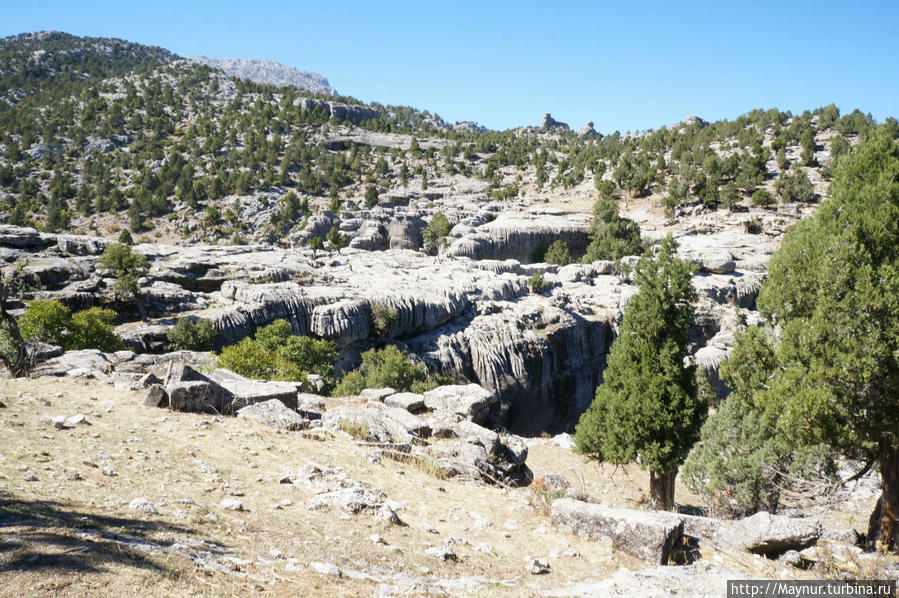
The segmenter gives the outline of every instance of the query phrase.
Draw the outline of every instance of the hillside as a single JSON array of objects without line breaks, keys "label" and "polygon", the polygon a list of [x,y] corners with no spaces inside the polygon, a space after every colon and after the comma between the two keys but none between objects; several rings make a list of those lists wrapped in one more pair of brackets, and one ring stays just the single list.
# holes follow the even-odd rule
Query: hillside
[{"label": "hillside", "polygon": [[631,134],[570,128],[547,113],[541,126],[492,132],[469,122],[449,125],[436,113],[337,96],[324,79],[261,60],[205,64],[137,43],[47,32],[0,39],[0,297],[0,355],[19,378],[0,380],[0,568],[3,592],[107,596],[140,587],[148,595],[243,595],[249,593],[332,595],[632,595],[638,585],[654,596],[674,587],[692,596],[721,596],[723,579],[745,576],[788,578],[895,575],[895,557],[863,553],[861,533],[878,497],[869,453],[818,446],[746,472],[775,487],[764,505],[750,504],[726,483],[708,492],[679,477],[674,512],[651,511],[645,470],[589,464],[573,452],[570,433],[597,393],[639,279],[642,255],[652,255],[669,234],[684,265],[683,286],[695,292],[676,369],[695,364],[703,411],[722,409],[730,390],[720,374],[742,333],[765,320],[756,303],[787,232],[825,210],[835,173],[877,140],[894,144],[899,123],[830,105],[798,114],[763,108],[711,124],[693,115],[674,125]]}]

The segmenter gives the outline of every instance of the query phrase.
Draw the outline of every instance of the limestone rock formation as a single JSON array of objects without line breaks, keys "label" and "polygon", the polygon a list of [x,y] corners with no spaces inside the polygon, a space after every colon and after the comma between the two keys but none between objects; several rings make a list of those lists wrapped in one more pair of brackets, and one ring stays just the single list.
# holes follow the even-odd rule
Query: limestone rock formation
[{"label": "limestone rock formation", "polygon": [[554,128],[569,129],[568,124],[563,122],[557,121],[553,119],[550,113],[545,113],[543,117],[541,128],[546,129],[552,129]]},{"label": "limestone rock formation", "polygon": [[578,130],[577,135],[580,137],[593,137],[597,135],[597,133],[594,128],[594,124],[593,121],[588,121],[582,128]]},{"label": "limestone rock formation", "polygon": [[224,59],[210,58],[203,56],[195,56],[187,59],[193,62],[207,66],[222,71],[229,76],[245,79],[261,84],[267,84],[279,86],[294,86],[315,93],[327,95],[337,95],[336,91],[323,76],[315,73],[300,70],[273,61],[254,59],[236,59],[232,58]]}]

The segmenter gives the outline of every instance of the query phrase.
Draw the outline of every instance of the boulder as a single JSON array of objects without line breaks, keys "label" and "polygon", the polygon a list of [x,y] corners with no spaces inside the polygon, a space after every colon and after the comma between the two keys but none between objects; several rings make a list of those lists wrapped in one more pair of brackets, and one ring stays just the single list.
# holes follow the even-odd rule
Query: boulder
[{"label": "boulder", "polygon": [[719,519],[707,517],[680,514],[678,515],[684,522],[684,534],[699,538],[712,539],[727,522]]},{"label": "boulder", "polygon": [[489,408],[494,399],[494,394],[476,384],[467,385],[450,385],[442,386],[424,393],[424,402],[427,409],[433,411],[448,413],[460,420],[469,420],[479,424],[486,421],[489,414]]},{"label": "boulder", "polygon": [[501,435],[471,422],[463,422],[456,423],[453,429],[455,434],[460,437],[450,442],[431,448],[430,452],[441,474],[447,477],[461,477],[494,484],[513,486],[526,486],[533,480],[533,474],[526,464],[527,448],[523,440],[513,435]]},{"label": "boulder", "polygon": [[578,130],[577,135],[580,137],[593,137],[597,135],[597,133],[594,128],[594,121],[588,121],[585,126]]},{"label": "boulder", "polygon": [[363,399],[383,402],[388,397],[397,393],[393,388],[386,387],[388,388],[366,389],[362,390],[359,396]]},{"label": "boulder", "polygon": [[233,395],[233,404],[232,409],[239,410],[244,406],[274,400],[278,400],[291,410],[295,410],[297,406],[298,384],[289,382],[263,381],[249,379],[226,369],[219,369],[215,370],[209,377],[212,381],[216,382]]},{"label": "boulder", "polygon": [[670,513],[641,511],[623,508],[613,507],[603,504],[594,504],[563,498],[552,502],[551,515],[553,525],[564,528],[573,533],[594,540],[607,536],[611,538],[616,549],[641,559],[661,565],[667,565],[671,551],[683,536],[684,522],[677,516]]},{"label": "boulder", "polygon": [[390,221],[387,229],[390,249],[401,249],[418,250],[422,245],[422,237],[421,230],[424,226],[424,222],[419,218],[394,217]]},{"label": "boulder", "polygon": [[767,556],[776,556],[790,550],[801,550],[816,544],[822,533],[822,526],[818,521],[810,518],[794,518],[771,514],[767,512],[760,512],[722,527],[715,536],[714,540],[723,545]]},{"label": "boulder", "polygon": [[388,395],[384,399],[385,405],[402,409],[414,414],[420,413],[426,410],[424,395],[416,393],[406,392]]},{"label": "boulder", "polygon": [[250,419],[267,426],[285,430],[298,430],[306,428],[309,422],[293,409],[287,407],[281,400],[273,399],[246,406],[237,410],[237,416]]},{"label": "boulder", "polygon": [[307,501],[307,509],[312,510],[338,508],[350,514],[356,514],[362,512],[368,512],[377,513],[384,504],[386,497],[385,493],[371,486],[360,483],[359,485],[337,489],[320,494]]},{"label": "boulder", "polygon": [[33,377],[76,375],[82,375],[86,373],[109,374],[112,369],[112,365],[103,352],[95,349],[83,349],[85,350],[67,351],[57,357],[49,359],[36,367],[32,372]]}]

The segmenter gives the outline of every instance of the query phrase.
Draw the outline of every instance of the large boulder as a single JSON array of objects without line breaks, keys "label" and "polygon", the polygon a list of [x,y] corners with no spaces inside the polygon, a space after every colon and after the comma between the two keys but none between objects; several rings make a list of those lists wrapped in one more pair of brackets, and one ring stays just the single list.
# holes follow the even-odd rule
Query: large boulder
[{"label": "large boulder", "polygon": [[818,521],[810,518],[793,518],[785,516],[773,515],[767,512],[760,512],[721,528],[713,539],[720,544],[762,555],[775,556],[790,550],[801,550],[817,543],[822,534],[822,526]]},{"label": "large boulder", "polygon": [[670,553],[683,536],[684,524],[681,518],[671,513],[642,511],[608,506],[603,504],[593,504],[566,498],[554,501],[551,510],[552,525],[564,528],[577,535],[594,540],[609,536],[618,550],[653,563],[664,565],[668,563]]},{"label": "large boulder", "polygon": [[285,430],[301,430],[308,426],[309,421],[305,419],[293,409],[287,407],[282,401],[275,399],[246,406],[237,411],[237,416],[253,420],[264,425]]},{"label": "large boulder", "polygon": [[389,223],[387,230],[390,249],[403,249],[416,250],[422,247],[422,236],[421,231],[424,226],[424,222],[419,218],[395,217]]},{"label": "large boulder", "polygon": [[442,386],[424,393],[424,402],[427,409],[433,411],[448,414],[454,417],[459,421],[468,420],[477,423],[483,423],[488,419],[490,403],[494,401],[494,394],[476,384],[450,385]]},{"label": "large boulder", "polygon": [[430,453],[441,475],[448,477],[461,477],[500,485],[523,486],[530,484],[533,478],[533,474],[526,464],[527,454],[527,446],[521,438],[513,435],[501,435],[467,420],[455,424],[453,431],[457,439],[431,448]]},{"label": "large boulder", "polygon": [[274,400],[278,400],[290,409],[295,410],[297,406],[298,384],[290,382],[262,381],[249,379],[226,369],[218,368],[208,377],[223,387],[233,395],[233,409],[238,410],[244,406]]}]

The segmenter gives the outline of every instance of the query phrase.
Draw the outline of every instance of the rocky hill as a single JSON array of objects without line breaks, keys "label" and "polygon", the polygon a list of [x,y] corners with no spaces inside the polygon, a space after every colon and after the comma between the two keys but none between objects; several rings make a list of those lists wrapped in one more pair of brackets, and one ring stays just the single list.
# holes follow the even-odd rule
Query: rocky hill
[{"label": "rocky hill", "polygon": [[[37,304],[55,326],[27,329],[33,379],[4,382],[1,413],[10,415],[0,471],[7,495],[0,525],[15,528],[14,549],[0,552],[25,594],[71,583],[70,571],[44,581],[39,565],[66,562],[68,548],[50,554],[35,547],[34,525],[51,525],[55,544],[88,554],[93,565],[132,571],[114,552],[144,552],[157,594],[208,589],[181,576],[194,566],[211,593],[245,593],[254,584],[290,593],[412,595],[469,594],[604,595],[645,583],[649,595],[673,584],[697,595],[721,595],[720,580],[741,575],[791,577],[892,567],[851,547],[858,513],[870,513],[875,493],[827,495],[839,513],[821,524],[804,517],[726,522],[685,514],[701,510],[703,499],[687,493],[678,515],[647,513],[639,483],[604,485],[615,473],[587,467],[571,455],[569,433],[592,399],[634,285],[631,275],[640,255],[610,255],[602,241],[612,223],[640,228],[633,254],[652,249],[669,233],[696,270],[692,280],[698,296],[689,350],[719,399],[729,391],[717,377],[741,327],[759,320],[754,301],[785,232],[827,198],[833,162],[870,134],[873,119],[829,106],[798,115],[766,109],[710,124],[696,116],[670,127],[623,136],[584,129],[579,135],[546,114],[544,126],[497,132],[470,125],[447,126],[438,115],[250,79],[135,44],[47,33],[3,39],[0,76],[7,101],[0,104],[0,261],[23,284],[5,304],[20,319]],[[368,375],[362,365],[395,348],[418,386],[344,390]],[[797,499],[781,506],[791,515],[820,517],[822,501]],[[75,336],[85,318],[91,336],[110,328],[104,352]],[[246,375],[222,368],[230,349]],[[113,487],[105,504],[82,489]],[[105,574],[96,577],[110,595],[122,588]],[[292,369],[275,372],[273,362],[287,351]],[[327,362],[320,374],[308,366],[320,349]],[[203,330],[211,340],[202,349],[186,346]],[[78,522],[82,511],[99,522],[93,531]],[[665,569],[665,562],[694,562],[690,569]],[[61,447],[34,453],[42,438]]]},{"label": "rocky hill", "polygon": [[253,59],[238,59],[230,58],[226,59],[210,58],[203,56],[189,57],[189,60],[219,70],[232,77],[247,79],[256,83],[280,87],[287,86],[294,86],[316,94],[329,95],[337,95],[337,91],[329,84],[327,79],[321,75],[283,65],[273,61]]}]

